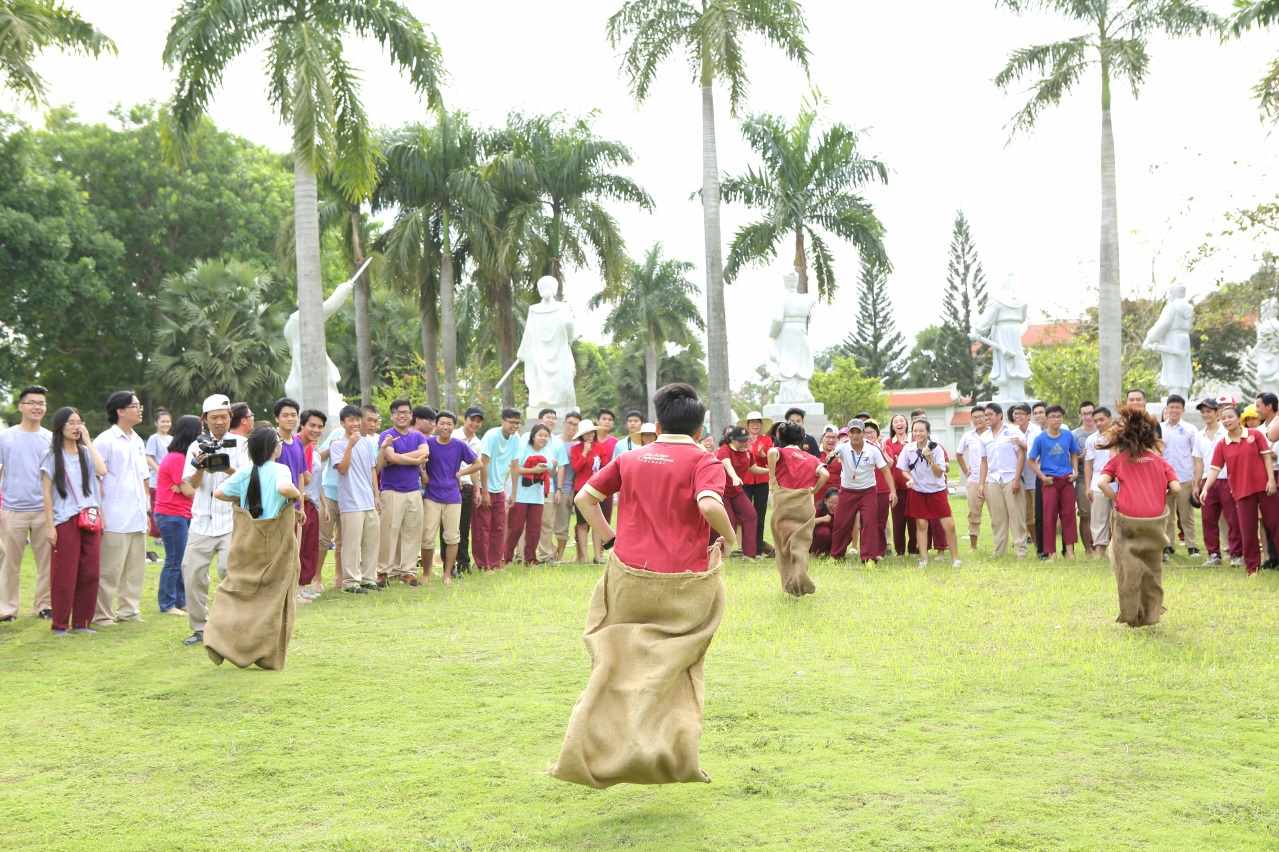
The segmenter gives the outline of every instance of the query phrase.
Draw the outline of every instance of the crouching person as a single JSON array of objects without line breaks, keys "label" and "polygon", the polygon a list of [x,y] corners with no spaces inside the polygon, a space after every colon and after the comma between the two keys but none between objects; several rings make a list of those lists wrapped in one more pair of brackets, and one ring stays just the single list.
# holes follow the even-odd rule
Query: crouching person
[{"label": "crouching person", "polygon": [[[595,588],[589,607],[584,638],[591,660],[591,678],[572,711],[559,760],[549,771],[555,778],[596,788],[626,783],[710,782],[699,761],[705,653],[724,612],[725,592],[721,576],[721,559],[734,545],[734,531],[723,506],[724,468],[698,444],[706,409],[691,386],[672,383],[655,394],[658,438],[653,444],[620,455],[580,485],[575,503],[610,553],[605,573]],[[622,512],[617,531],[612,530],[599,505],[616,493],[623,504],[644,509]],[[712,526],[722,536],[708,550],[706,543]]]}]

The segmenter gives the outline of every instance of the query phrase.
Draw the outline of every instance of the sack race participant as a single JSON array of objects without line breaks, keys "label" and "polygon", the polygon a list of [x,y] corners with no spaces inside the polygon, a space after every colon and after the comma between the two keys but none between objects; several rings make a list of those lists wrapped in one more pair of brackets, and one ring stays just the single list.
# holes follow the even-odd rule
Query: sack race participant
[{"label": "sack race participant", "polygon": [[[1116,620],[1135,627],[1157,624],[1163,612],[1162,566],[1163,550],[1167,543],[1165,528],[1166,494],[1177,494],[1180,488],[1176,472],[1159,454],[1160,432],[1158,423],[1139,406],[1126,406],[1120,410],[1121,417],[1106,433],[1104,441],[1114,453],[1103,469],[1098,483],[1101,491],[1112,502],[1110,560],[1118,584],[1119,614]],[[1115,481],[1120,485],[1117,493],[1112,485]]]},{"label": "sack race participant", "polygon": [[767,458],[773,510],[769,520],[782,587],[788,593],[797,597],[813,593],[816,587],[807,572],[809,552],[812,544],[816,518],[814,496],[822,492],[830,475],[819,459],[803,450],[805,433],[799,425],[788,422],[780,425],[777,431],[778,446],[768,449]]},{"label": "sack race participant", "polygon": [[[659,390],[653,399],[658,415],[658,439],[651,445],[623,454],[582,484],[575,503],[609,549],[609,560],[590,602],[584,638],[591,660],[590,680],[572,710],[560,757],[548,772],[558,779],[597,788],[626,783],[710,782],[699,761],[705,655],[724,612],[725,592],[720,571],[721,556],[734,545],[734,532],[723,505],[724,469],[697,443],[706,409],[691,386],[674,383]],[[643,506],[645,510],[624,512],[615,534],[599,506],[611,494],[622,494],[622,505]],[[712,526],[722,537],[708,550],[706,542]]]},{"label": "sack race participant", "polygon": [[252,466],[237,470],[213,495],[221,501],[236,502],[226,578],[220,583],[204,634],[204,645],[211,660],[219,666],[226,659],[242,669],[254,664],[264,669],[282,670],[293,628],[295,607],[294,589],[299,576],[299,541],[296,528],[305,518],[290,505],[301,497],[288,467],[275,461],[281,453],[281,441],[275,430],[265,425],[255,428],[246,441]]}]

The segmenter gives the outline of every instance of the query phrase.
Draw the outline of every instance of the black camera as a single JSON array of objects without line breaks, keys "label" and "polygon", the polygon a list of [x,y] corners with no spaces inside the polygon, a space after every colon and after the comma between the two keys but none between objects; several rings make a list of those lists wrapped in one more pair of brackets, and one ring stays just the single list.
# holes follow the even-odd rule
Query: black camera
[{"label": "black camera", "polygon": [[223,451],[227,448],[236,446],[236,439],[232,437],[215,438],[210,435],[200,435],[197,439],[200,455],[193,461],[193,467],[211,473],[224,472],[232,468],[230,453]]}]

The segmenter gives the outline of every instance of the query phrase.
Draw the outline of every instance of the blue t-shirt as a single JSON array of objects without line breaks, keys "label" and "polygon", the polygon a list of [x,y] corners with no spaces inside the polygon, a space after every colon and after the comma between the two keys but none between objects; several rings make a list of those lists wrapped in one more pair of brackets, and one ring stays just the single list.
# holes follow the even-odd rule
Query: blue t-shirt
[{"label": "blue t-shirt", "polygon": [[522,475],[518,481],[515,502],[519,503],[544,505],[546,492],[544,479],[550,478],[551,458],[549,454],[550,445],[540,450],[533,447],[526,441],[522,443],[519,460],[521,467],[532,466],[525,463],[531,456],[539,456],[546,460],[548,471],[542,475],[543,479],[539,479],[528,485],[524,485],[524,480],[533,475]]},{"label": "blue t-shirt", "polygon": [[322,464],[322,485],[324,497],[336,502],[339,496],[338,490],[340,475],[336,469],[336,465],[331,456],[328,461],[321,461],[318,453],[331,447],[334,440],[343,437],[344,431],[339,427],[331,432],[318,447],[314,458],[316,466]]},{"label": "blue t-shirt", "polygon": [[1036,436],[1032,444],[1029,455],[1038,462],[1044,476],[1065,477],[1074,472],[1070,460],[1070,453],[1080,453],[1078,444],[1072,432],[1063,429],[1057,438],[1053,439],[1046,430]]},{"label": "blue t-shirt", "polygon": [[575,473],[572,467],[568,446],[561,438],[553,436],[546,449],[549,453],[548,458],[553,459],[556,464],[556,474],[552,475],[551,488],[553,492],[557,490],[558,471],[563,469],[563,488],[567,491],[572,491],[575,483]]},{"label": "blue t-shirt", "polygon": [[293,485],[292,474],[288,467],[275,461],[269,461],[259,466],[240,468],[219,487],[225,496],[238,497],[242,509],[249,510],[246,498],[250,474],[258,475],[261,490],[262,513],[259,520],[267,520],[275,518],[290,501],[278,492],[279,487]]},{"label": "blue t-shirt", "polygon": [[487,432],[482,440],[481,455],[488,456],[486,486],[489,493],[500,493],[504,491],[512,462],[519,459],[522,442],[518,434],[512,434],[508,439],[502,436],[502,427],[494,427]]}]

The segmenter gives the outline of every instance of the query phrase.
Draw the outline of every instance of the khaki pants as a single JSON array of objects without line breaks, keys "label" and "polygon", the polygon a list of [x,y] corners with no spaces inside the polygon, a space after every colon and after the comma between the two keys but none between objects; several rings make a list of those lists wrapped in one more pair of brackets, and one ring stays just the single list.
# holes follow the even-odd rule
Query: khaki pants
[{"label": "khaki pants", "polygon": [[991,515],[995,543],[994,556],[1000,556],[1006,552],[1010,535],[1018,558],[1024,558],[1027,554],[1028,548],[1025,509],[1026,502],[1021,493],[1012,491],[1012,483],[1004,483],[989,481],[984,484],[985,499]]},{"label": "khaki pants", "polygon": [[342,587],[346,588],[376,582],[377,564],[380,531],[377,512],[373,510],[340,513],[343,569]]},{"label": "khaki pants", "polygon": [[985,500],[980,495],[980,484],[970,480],[966,480],[968,516],[968,536],[974,536],[979,535],[982,518],[982,510]]},{"label": "khaki pants", "polygon": [[1081,542],[1085,549],[1091,551],[1093,546],[1090,523],[1091,511],[1091,504],[1088,500],[1089,484],[1081,473],[1077,478],[1075,485],[1076,489],[1076,501],[1079,520],[1078,528]]},{"label": "khaki pants", "polygon": [[1190,502],[1192,494],[1190,481],[1180,482],[1181,490],[1178,495],[1167,494],[1166,505],[1169,511],[1165,527],[1165,532],[1171,547],[1176,547],[1178,541],[1177,534],[1177,517],[1181,517],[1181,531],[1184,537],[1184,545],[1188,550],[1198,548],[1195,538],[1195,530],[1194,509]]},{"label": "khaki pants", "polygon": [[379,572],[392,577],[415,575],[420,545],[422,541],[422,518],[423,500],[418,492],[400,492],[385,490],[381,492],[382,508],[379,524]]},{"label": "khaki pants", "polygon": [[[423,516],[421,550],[435,550],[437,538],[442,527],[445,546],[459,544],[461,539],[460,524],[462,504],[444,504],[427,499],[423,499]],[[429,566],[424,566],[424,570],[429,570]]]},{"label": "khaki pants", "polygon": [[28,537],[31,544],[36,567],[36,584],[33,602],[33,613],[52,607],[50,586],[51,552],[43,510],[32,512],[21,512],[0,508],[0,618],[18,615],[19,606],[21,565]]},{"label": "khaki pants", "polygon": [[1027,489],[1023,484],[1022,492],[1025,496],[1025,510],[1024,519],[1028,543],[1034,544],[1038,550],[1039,543],[1034,533],[1037,514],[1036,509],[1036,497],[1038,490],[1037,488]]},{"label": "khaki pants", "polygon": [[[568,541],[567,529],[568,515],[566,507],[572,507],[572,491],[563,491],[546,495],[541,527],[541,532],[537,554],[540,559],[549,560],[555,557],[556,541]],[[560,494],[562,504],[557,506],[554,500],[556,493]],[[561,527],[561,513],[563,513],[563,524]]]},{"label": "khaki pants", "polygon": [[1089,522],[1094,546],[1109,546],[1111,541],[1110,528],[1110,517],[1113,505],[1109,498],[1103,493],[1099,491],[1092,491],[1093,495]]},{"label": "khaki pants", "polygon": [[325,496],[323,502],[320,513],[320,544],[322,552],[326,552],[331,544],[340,548],[341,540],[341,534],[340,515],[338,502]]},{"label": "khaki pants", "polygon": [[210,582],[209,569],[217,556],[217,570],[220,581],[226,577],[226,563],[231,543],[231,533],[215,536],[209,536],[190,533],[182,564],[182,573],[187,602],[186,608],[190,626],[193,632],[203,632],[207,623]]},{"label": "khaki pants", "polygon": [[94,622],[100,624],[112,621],[141,621],[140,602],[146,567],[146,531],[130,533],[102,532],[98,601]]}]

